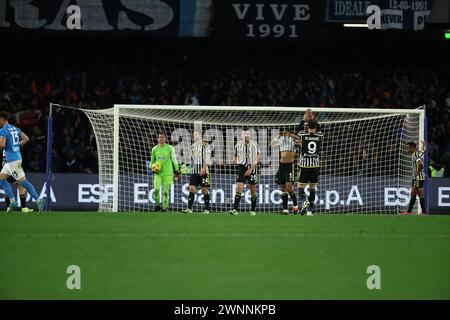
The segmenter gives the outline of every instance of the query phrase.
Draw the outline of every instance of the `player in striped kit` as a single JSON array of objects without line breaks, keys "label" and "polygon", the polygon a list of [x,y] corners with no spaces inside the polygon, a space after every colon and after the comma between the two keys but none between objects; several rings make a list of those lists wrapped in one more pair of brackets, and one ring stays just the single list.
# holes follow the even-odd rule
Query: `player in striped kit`
[{"label": "player in striped kit", "polygon": [[200,185],[204,198],[204,214],[210,214],[210,195],[208,189],[210,186],[209,163],[210,165],[211,151],[207,142],[202,140],[202,136],[201,132],[196,130],[193,135],[194,137],[194,142],[192,145],[192,151],[191,160],[192,168],[189,185],[188,208],[183,210],[184,213],[192,213],[193,204],[195,199],[196,188]]},{"label": "player in striped kit", "polygon": [[294,214],[298,213],[297,197],[293,189],[295,175],[294,162],[296,154],[296,143],[293,138],[289,129],[283,129],[281,136],[277,138],[272,145],[278,145],[280,153],[280,161],[279,168],[276,175],[275,181],[280,187],[282,191],[282,197],[283,209],[282,214],[289,214],[288,206],[288,202],[289,196],[293,203],[293,210]]},{"label": "player in striped kit", "polygon": [[413,179],[411,185],[410,200],[407,212],[402,212],[405,214],[411,214],[413,208],[415,204],[417,195],[419,198],[419,200],[422,211],[422,213],[426,213],[426,207],[424,195],[424,183],[425,177],[423,160],[424,154],[425,146],[424,142],[421,142],[422,145],[419,151],[415,142],[407,142],[406,146],[407,152],[411,155],[412,175]]},{"label": "player in striped kit", "polygon": [[236,192],[234,200],[233,208],[228,211],[232,215],[237,215],[239,206],[242,196],[244,186],[247,182],[251,193],[251,208],[250,215],[256,215],[256,204],[257,198],[256,185],[258,181],[258,176],[257,167],[260,161],[260,150],[256,141],[250,139],[250,134],[248,128],[244,127],[242,131],[242,140],[236,144],[233,158],[238,171],[236,182]]},{"label": "player in striped kit", "polygon": [[[323,136],[322,133],[317,131],[319,124],[315,119],[311,118],[308,121],[308,133],[301,133],[298,135],[300,147],[301,145],[299,164],[299,198],[303,203],[302,208],[300,211],[301,215],[307,214],[308,215],[312,215],[311,210],[314,205],[316,193],[316,188],[319,180],[320,162],[320,153]],[[305,189],[306,185],[309,185],[309,197],[306,199]]]}]

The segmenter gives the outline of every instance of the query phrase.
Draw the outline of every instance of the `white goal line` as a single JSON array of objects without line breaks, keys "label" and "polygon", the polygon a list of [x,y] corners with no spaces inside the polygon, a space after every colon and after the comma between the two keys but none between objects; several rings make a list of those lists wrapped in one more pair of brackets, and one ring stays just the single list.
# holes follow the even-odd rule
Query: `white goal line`
[{"label": "white goal line", "polygon": [[450,234],[400,234],[394,233],[390,234],[362,233],[354,233],[350,234],[342,233],[279,233],[275,234],[267,233],[51,233],[20,233],[16,234],[1,234],[0,238],[20,237],[31,238],[35,237],[39,238],[58,237],[109,237],[113,238],[116,237],[133,238],[137,237],[142,238],[224,238],[344,238],[395,238],[399,239],[420,238],[441,238],[445,239],[450,238]]}]

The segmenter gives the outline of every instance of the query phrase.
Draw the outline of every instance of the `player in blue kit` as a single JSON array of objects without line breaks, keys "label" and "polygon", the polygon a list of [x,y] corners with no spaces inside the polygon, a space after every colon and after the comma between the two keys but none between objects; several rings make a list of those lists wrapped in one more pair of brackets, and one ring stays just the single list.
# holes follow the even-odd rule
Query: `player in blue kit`
[{"label": "player in blue kit", "polygon": [[14,211],[18,210],[18,205],[14,196],[11,186],[8,182],[7,179],[11,176],[17,181],[20,186],[24,187],[27,191],[35,200],[39,211],[43,212],[45,204],[43,199],[40,199],[34,187],[25,177],[25,173],[22,168],[22,159],[20,149],[20,147],[26,144],[29,140],[28,136],[19,129],[8,122],[9,118],[9,113],[2,111],[0,113],[0,147],[5,150],[6,161],[7,161],[0,174],[0,184],[3,188],[10,201],[10,206],[8,207],[8,211]]}]

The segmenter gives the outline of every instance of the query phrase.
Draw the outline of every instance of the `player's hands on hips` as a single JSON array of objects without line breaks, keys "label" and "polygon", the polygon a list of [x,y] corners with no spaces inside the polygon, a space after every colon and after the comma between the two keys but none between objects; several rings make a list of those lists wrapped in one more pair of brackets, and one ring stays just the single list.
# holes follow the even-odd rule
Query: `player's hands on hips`
[{"label": "player's hands on hips", "polygon": [[200,176],[204,176],[206,174],[206,170],[202,168],[200,171]]},{"label": "player's hands on hips", "polygon": [[244,177],[245,176],[247,177],[251,175],[252,171],[253,170],[249,169],[244,173]]}]

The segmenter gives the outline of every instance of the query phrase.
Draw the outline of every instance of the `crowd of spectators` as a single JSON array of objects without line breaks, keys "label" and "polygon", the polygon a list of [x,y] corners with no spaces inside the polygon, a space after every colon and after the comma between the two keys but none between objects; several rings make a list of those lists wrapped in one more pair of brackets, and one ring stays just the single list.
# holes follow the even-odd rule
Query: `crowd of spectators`
[{"label": "crowd of spectators", "polygon": [[[411,66],[398,68],[387,65],[372,65],[366,62],[356,64],[332,65],[319,61],[315,64],[297,64],[295,56],[286,61],[274,61],[272,56],[253,60],[246,57],[237,58],[227,63],[210,58],[205,60],[204,53],[174,53],[161,61],[143,60],[131,65],[115,64],[108,61],[88,65],[63,63],[49,72],[46,68],[17,71],[13,68],[3,67],[0,71],[0,109],[11,112],[15,123],[30,135],[30,142],[23,152],[25,170],[32,172],[45,172],[46,121],[49,102],[80,106],[95,109],[109,107],[116,103],[153,104],[246,105],[267,105],[284,107],[297,106],[319,106],[367,108],[414,108],[425,104],[428,112],[428,152],[436,165],[445,166],[449,172],[450,144],[450,101],[449,66],[431,67]],[[54,130],[53,168],[55,172],[67,172],[90,173],[98,170],[95,136],[87,118],[77,110],[62,110],[55,113]],[[370,151],[360,148],[359,152],[364,159],[370,157]]]}]

